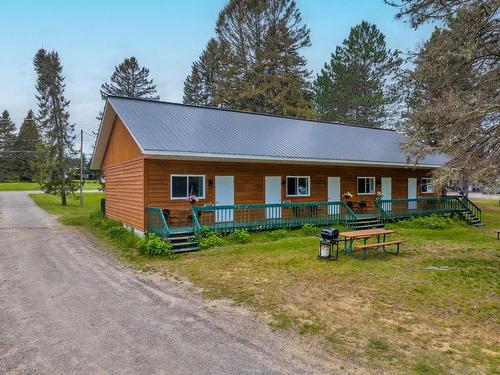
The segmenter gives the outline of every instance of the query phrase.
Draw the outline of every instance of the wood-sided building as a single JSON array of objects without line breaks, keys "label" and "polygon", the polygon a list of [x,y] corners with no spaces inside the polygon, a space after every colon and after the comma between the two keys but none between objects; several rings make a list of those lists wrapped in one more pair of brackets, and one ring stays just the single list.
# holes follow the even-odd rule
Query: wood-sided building
[{"label": "wood-sided building", "polygon": [[146,230],[145,207],[156,207],[169,210],[169,225],[189,225],[192,220],[188,195],[196,195],[199,199],[195,206],[255,204],[277,204],[289,202],[345,202],[344,194],[350,193],[354,196],[348,200],[353,211],[370,209],[378,195],[386,199],[427,197],[434,195],[429,173],[444,162],[444,156],[434,154],[422,160],[416,165],[407,163],[407,157],[399,146],[406,138],[397,131],[346,124],[316,121],[155,101],[115,97],[111,96],[107,99],[92,162],[92,169],[102,169],[105,177],[106,215],[142,232]]}]

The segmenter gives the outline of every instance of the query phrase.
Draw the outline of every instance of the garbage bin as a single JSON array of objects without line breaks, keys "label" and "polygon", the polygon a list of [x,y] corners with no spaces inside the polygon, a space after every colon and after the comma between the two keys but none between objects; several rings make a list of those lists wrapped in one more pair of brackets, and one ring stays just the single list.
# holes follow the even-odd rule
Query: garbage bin
[{"label": "garbage bin", "polygon": [[[328,228],[322,230],[320,235],[319,252],[318,256],[323,259],[334,260],[338,259],[339,235],[339,230],[335,228]],[[335,255],[332,254],[335,246]]]}]

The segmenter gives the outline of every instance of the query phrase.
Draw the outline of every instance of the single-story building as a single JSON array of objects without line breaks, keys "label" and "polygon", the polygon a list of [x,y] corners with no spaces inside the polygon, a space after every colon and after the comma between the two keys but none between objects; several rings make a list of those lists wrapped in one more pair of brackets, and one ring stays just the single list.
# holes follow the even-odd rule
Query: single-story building
[{"label": "single-story building", "polygon": [[[147,207],[165,210],[166,223],[170,228],[192,226],[194,221],[203,219],[207,223],[237,221],[236,209],[245,204],[247,216],[250,208],[261,209],[260,220],[271,220],[284,217],[287,205],[293,208],[293,215],[298,215],[303,203],[309,216],[317,215],[322,206],[310,208],[313,202],[321,203],[336,202],[344,209],[355,214],[375,212],[376,197],[392,202],[385,206],[387,211],[393,209],[398,199],[403,200],[407,209],[417,209],[417,198],[436,196],[429,173],[446,161],[444,155],[429,155],[416,165],[407,163],[407,157],[400,147],[405,137],[396,131],[349,124],[326,122],[165,102],[111,96],[107,99],[92,161],[92,169],[103,169],[106,182],[106,215],[142,232],[148,229]],[[230,211],[212,213],[218,205]],[[325,215],[334,213],[339,210],[329,207]],[[196,196],[196,202],[188,202],[188,196]]]}]

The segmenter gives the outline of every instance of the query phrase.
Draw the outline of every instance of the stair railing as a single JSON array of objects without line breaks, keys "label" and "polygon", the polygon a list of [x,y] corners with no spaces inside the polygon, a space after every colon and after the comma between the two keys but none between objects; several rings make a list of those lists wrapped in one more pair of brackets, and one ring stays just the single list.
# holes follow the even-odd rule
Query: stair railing
[{"label": "stair railing", "polygon": [[381,200],[379,199],[375,199],[375,208],[376,206],[378,213],[378,219],[385,223],[389,218],[389,214],[384,208]]},{"label": "stair railing", "polygon": [[157,207],[145,207],[146,223],[146,233],[154,233],[163,238],[167,238],[170,232],[169,228],[164,217],[162,209]]},{"label": "stair railing", "polygon": [[198,217],[198,211],[194,209],[196,208],[192,206],[191,210],[193,221],[193,228],[194,234],[196,237],[200,237],[202,228],[199,222]]},{"label": "stair railing", "polygon": [[471,201],[465,196],[459,196],[458,199],[461,204],[474,216],[479,219],[479,223],[482,219],[482,212],[480,208]]}]

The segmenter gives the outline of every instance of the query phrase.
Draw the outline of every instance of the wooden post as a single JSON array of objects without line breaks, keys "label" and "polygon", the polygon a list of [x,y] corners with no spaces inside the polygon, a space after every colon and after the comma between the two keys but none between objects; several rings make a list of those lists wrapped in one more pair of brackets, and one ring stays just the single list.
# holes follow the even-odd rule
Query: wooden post
[{"label": "wooden post", "polygon": [[83,206],[83,129],[81,129],[81,134],[80,161],[80,206]]}]

